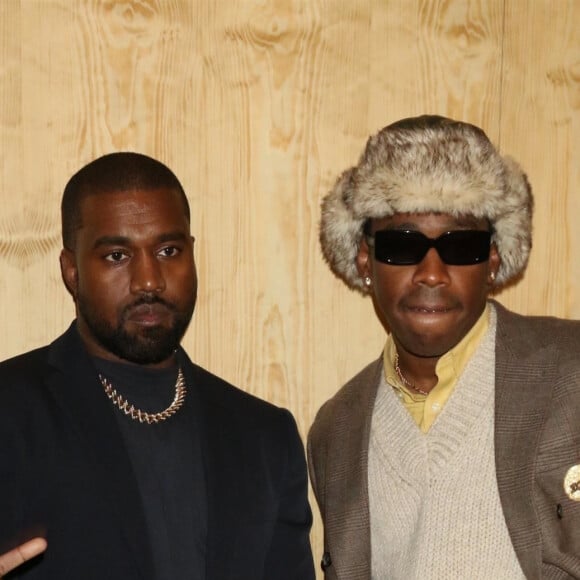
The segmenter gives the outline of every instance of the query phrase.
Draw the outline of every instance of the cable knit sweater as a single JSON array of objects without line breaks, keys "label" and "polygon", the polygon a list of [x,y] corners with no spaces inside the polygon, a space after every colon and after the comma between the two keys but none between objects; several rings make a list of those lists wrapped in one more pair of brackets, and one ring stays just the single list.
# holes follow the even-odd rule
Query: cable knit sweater
[{"label": "cable knit sweater", "polygon": [[514,580],[524,577],[509,537],[501,507],[497,488],[494,455],[494,383],[496,315],[492,312],[489,329],[458,382],[454,392],[429,431],[424,435],[384,379],[379,388],[372,420],[369,454],[369,493],[371,528],[372,580],[451,579]]}]

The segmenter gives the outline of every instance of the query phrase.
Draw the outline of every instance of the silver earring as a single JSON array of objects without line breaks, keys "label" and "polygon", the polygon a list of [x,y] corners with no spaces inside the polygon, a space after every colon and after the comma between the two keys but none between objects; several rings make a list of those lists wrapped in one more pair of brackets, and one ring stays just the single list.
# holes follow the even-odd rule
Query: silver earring
[{"label": "silver earring", "polygon": [[494,282],[496,277],[495,271],[494,273],[493,270],[490,274],[490,278],[492,282]]},{"label": "silver earring", "polygon": [[364,282],[365,286],[370,287],[371,285],[371,278],[368,276],[367,275],[364,279]]}]

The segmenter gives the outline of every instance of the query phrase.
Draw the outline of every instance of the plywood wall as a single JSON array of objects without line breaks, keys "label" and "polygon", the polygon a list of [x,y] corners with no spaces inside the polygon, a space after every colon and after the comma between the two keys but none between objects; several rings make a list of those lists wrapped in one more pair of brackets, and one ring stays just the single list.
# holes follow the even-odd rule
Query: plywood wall
[{"label": "plywood wall", "polygon": [[[164,160],[180,177],[191,200],[200,284],[198,307],[184,344],[194,359],[242,388],[293,410],[304,436],[317,408],[350,376],[377,355],[384,339],[369,302],[335,281],[321,259],[317,238],[319,202],[340,171],[355,162],[368,135],[396,119],[425,112],[450,115],[482,126],[503,151],[516,157],[528,171],[536,199],[534,247],[527,275],[519,285],[498,297],[502,302],[521,313],[546,313],[580,319],[580,0],[1,0],[0,5],[0,197],[0,359],[46,343],[68,326],[74,310],[61,283],[57,262],[60,242],[58,208],[62,189],[70,174],[95,157],[114,150],[137,150]],[[322,532],[318,518],[312,535],[318,562]]]}]

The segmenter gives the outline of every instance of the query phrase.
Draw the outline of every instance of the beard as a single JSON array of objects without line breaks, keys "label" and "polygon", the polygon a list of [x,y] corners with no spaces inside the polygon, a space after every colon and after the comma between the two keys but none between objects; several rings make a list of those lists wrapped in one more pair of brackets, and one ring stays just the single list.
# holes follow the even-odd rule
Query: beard
[{"label": "beard", "polygon": [[[80,293],[77,297],[77,308],[85,323],[94,338],[104,349],[120,358],[136,364],[156,364],[168,359],[177,349],[193,315],[195,303],[195,296],[189,301],[183,310],[178,310],[175,305],[171,304],[156,296],[145,296],[126,307],[120,312],[115,326],[111,324],[100,316],[95,307]],[[137,332],[128,332],[126,328],[126,322],[132,309],[139,305],[161,304],[173,313],[173,321],[169,327],[161,326],[143,327]]]}]

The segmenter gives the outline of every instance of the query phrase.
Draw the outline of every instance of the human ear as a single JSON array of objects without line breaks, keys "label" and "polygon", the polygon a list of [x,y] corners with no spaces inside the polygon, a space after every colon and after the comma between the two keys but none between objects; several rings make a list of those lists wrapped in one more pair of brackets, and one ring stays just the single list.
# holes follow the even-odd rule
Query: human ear
[{"label": "human ear", "polygon": [[60,258],[61,275],[64,283],[67,289],[74,299],[76,300],[78,285],[78,271],[74,254],[72,251],[65,248],[61,251]]},{"label": "human ear", "polygon": [[497,276],[498,271],[501,264],[501,259],[496,246],[493,242],[490,248],[490,253],[488,263],[488,284],[493,287],[495,284],[495,280]]},{"label": "human ear", "polygon": [[361,278],[370,277],[371,270],[369,261],[370,259],[370,251],[368,245],[364,236],[363,236],[360,243],[356,258],[356,264],[357,270]]}]

